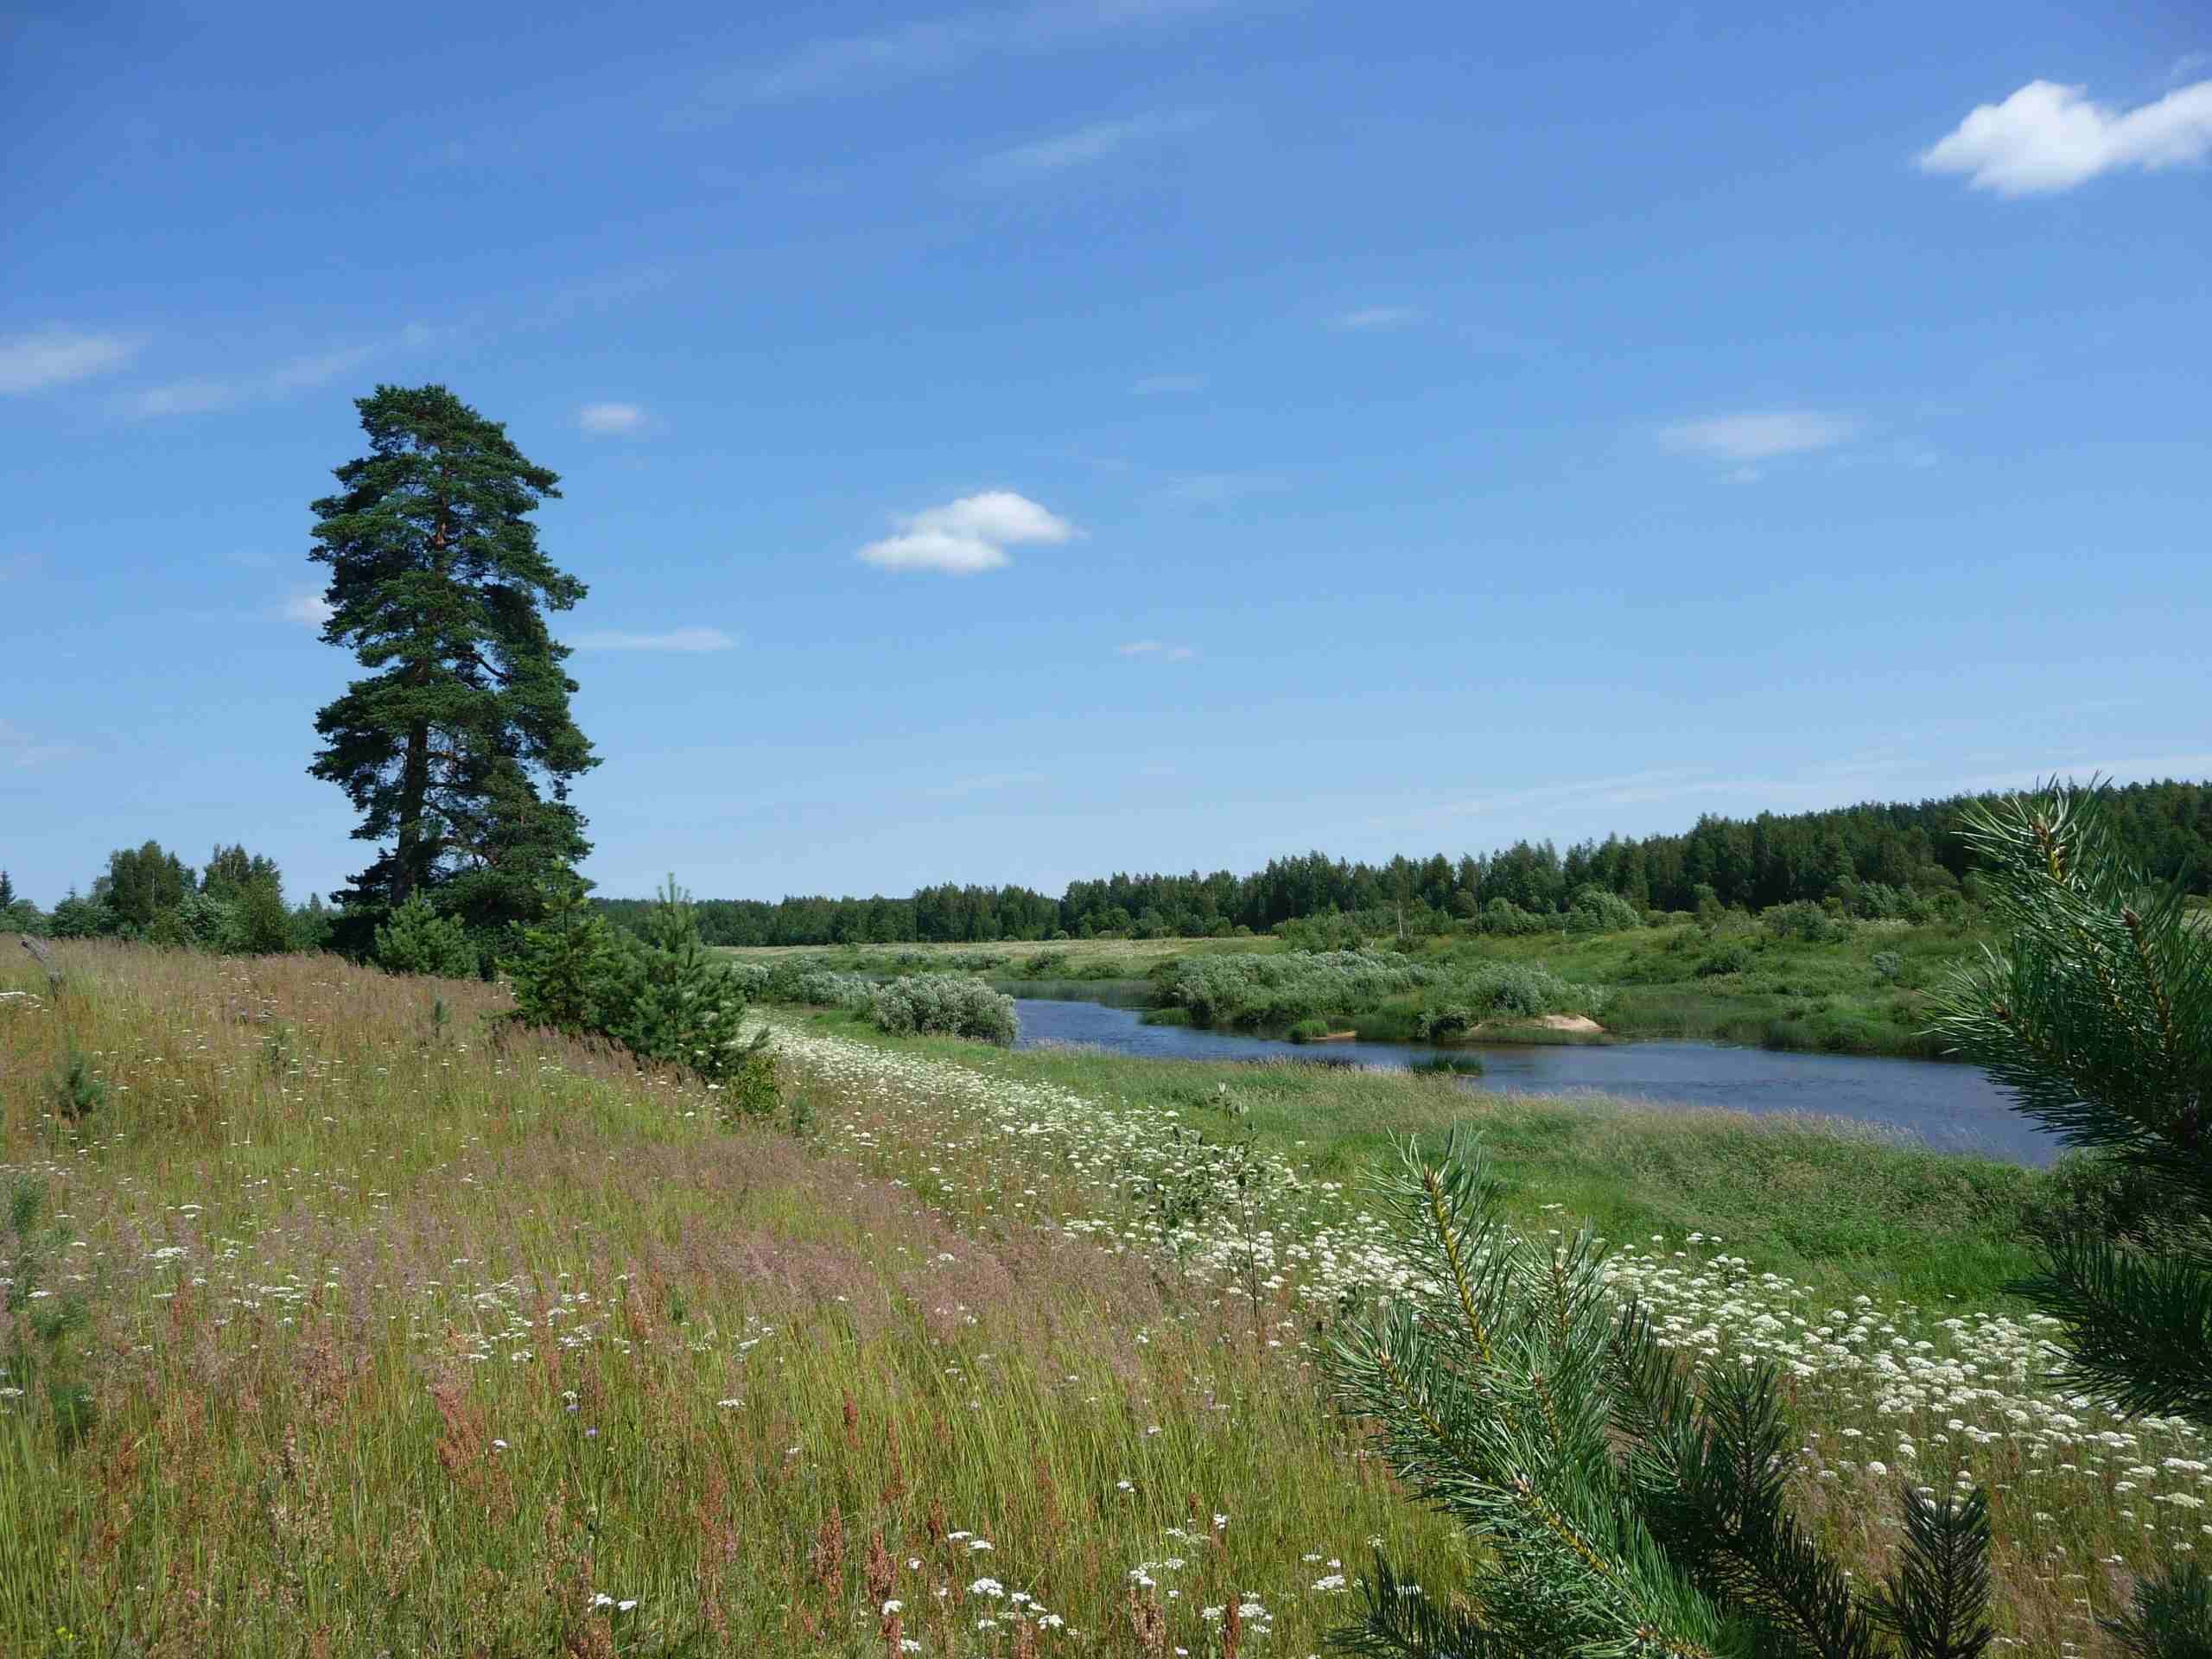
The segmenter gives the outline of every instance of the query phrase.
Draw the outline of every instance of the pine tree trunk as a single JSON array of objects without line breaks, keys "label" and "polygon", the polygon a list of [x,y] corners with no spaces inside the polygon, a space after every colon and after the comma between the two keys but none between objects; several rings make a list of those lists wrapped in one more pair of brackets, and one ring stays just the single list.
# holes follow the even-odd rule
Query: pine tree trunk
[{"label": "pine tree trunk", "polygon": [[395,906],[404,905],[418,886],[422,874],[421,845],[424,803],[429,782],[429,728],[418,722],[409,728],[403,772],[397,846],[397,865],[392,899]]}]

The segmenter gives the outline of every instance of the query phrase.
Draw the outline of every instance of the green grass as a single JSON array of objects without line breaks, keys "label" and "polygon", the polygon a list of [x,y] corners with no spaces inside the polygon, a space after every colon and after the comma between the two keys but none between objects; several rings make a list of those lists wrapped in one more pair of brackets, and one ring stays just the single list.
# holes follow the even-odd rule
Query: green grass
[{"label": "green grass", "polygon": [[[1150,1059],[1085,1049],[982,1052],[971,1045],[923,1041],[912,1047],[997,1076],[1170,1106],[1217,1140],[1253,1135],[1264,1145],[1307,1161],[1318,1178],[1354,1182],[1404,1134],[1436,1137],[1456,1122],[1480,1129],[1518,1218],[1533,1224],[1560,1204],[1616,1239],[1700,1231],[1771,1269],[1820,1285],[1922,1299],[1962,1295],[1991,1301],[2030,1267],[2020,1222],[2046,1177],[2015,1165],[1922,1149],[1843,1123],[1590,1099],[1573,1102],[1465,1090],[1446,1077],[1321,1065]],[[872,1041],[887,1041],[854,1021],[825,1017],[823,1027]]]},{"label": "green grass", "polygon": [[[915,1189],[940,1147],[917,1143],[898,1182],[766,1126],[724,1126],[715,1092],[599,1048],[484,1022],[505,1004],[491,986],[389,977],[321,957],[226,961],[128,946],[62,945],[71,989],[57,1004],[29,964],[2,967],[0,1042],[0,1183],[41,1183],[63,1227],[41,1288],[82,1301],[89,1324],[64,1357],[99,1409],[90,1435],[70,1445],[37,1394],[0,1395],[0,1654],[135,1656],[821,1654],[865,1659],[914,1638],[931,1655],[1007,1656],[1019,1638],[1073,1652],[1075,1637],[1033,1623],[1047,1608],[1099,1652],[1125,1649],[1132,1571],[1148,1562],[1180,1599],[1150,1594],[1179,1644],[1205,1651],[1204,1606],[1260,1591],[1274,1627],[1267,1651],[1307,1653],[1344,1615],[1344,1597],[1313,1589],[1332,1556],[1358,1570],[1376,1535],[1446,1582],[1456,1545],[1448,1527],[1401,1502],[1323,1406],[1300,1345],[1269,1346],[1216,1296],[1009,1216],[929,1206]],[[77,1128],[54,1111],[73,1052],[108,1091]],[[844,1117],[847,1096],[817,1079],[802,1091],[823,1122]],[[0,1387],[22,1375],[14,1333],[0,1325]],[[1038,1600],[1025,1615],[984,1580]]]},{"label": "green grass", "polygon": [[[1906,1355],[1968,1353],[1942,1318],[2007,1312],[2021,1218],[2047,1177],[1784,1121],[1471,1093],[1447,1079],[1288,1064],[1193,1064],[884,1035],[850,1014],[785,1014],[781,1126],[727,1124],[718,1093],[601,1049],[486,1022],[505,1003],[491,986],[386,977],[320,957],[227,962],[126,946],[63,946],[72,990],[55,1005],[28,964],[1,975],[0,1062],[0,1179],[44,1183],[64,1228],[41,1287],[83,1300],[91,1323],[63,1357],[99,1407],[89,1436],[71,1446],[41,1404],[0,1397],[0,1653],[156,1655],[884,1653],[886,1597],[904,1604],[895,1632],[945,1656],[1131,1650],[1131,1573],[1146,1568],[1173,1647],[1220,1653],[1203,1608],[1258,1591],[1274,1628],[1245,1653],[1309,1654],[1349,1610],[1325,1578],[1363,1570],[1373,1536],[1427,1585],[1452,1586],[1469,1543],[1395,1491],[1317,1386],[1328,1303],[1302,1298],[1296,1214],[1201,1209],[1203,1233],[1233,1250],[1263,1223],[1276,1270],[1192,1275],[1160,1241],[1160,1188],[1130,1174],[1205,1164],[1190,1135],[1287,1160],[1302,1195],[1354,1237],[1368,1173],[1398,1135],[1478,1126],[1517,1218],[1535,1233],[1586,1219],[1672,1286],[1641,1283],[1688,1320],[1817,1325],[1867,1297]],[[2003,1627],[2032,1651],[2102,1651],[2075,1599],[2107,1611],[2154,1546],[2113,1476],[2203,1447],[2165,1429],[2099,1463],[2107,1418],[2013,1372],[2002,1342],[1974,1350],[1985,1389],[1969,1402],[1938,1391],[1895,1411],[1854,1376],[1792,1384],[1793,1422],[1828,1468],[1790,1476],[1807,1523],[1866,1573],[1894,1565],[1893,1492],[1851,1460],[1913,1434],[1931,1472],[1956,1450],[1994,1496]],[[983,1580],[1030,1593],[1080,1632],[1014,1630]],[[75,1054],[106,1092],[75,1126],[58,1114]],[[1945,1449],[1953,1414],[1987,1437]]]}]

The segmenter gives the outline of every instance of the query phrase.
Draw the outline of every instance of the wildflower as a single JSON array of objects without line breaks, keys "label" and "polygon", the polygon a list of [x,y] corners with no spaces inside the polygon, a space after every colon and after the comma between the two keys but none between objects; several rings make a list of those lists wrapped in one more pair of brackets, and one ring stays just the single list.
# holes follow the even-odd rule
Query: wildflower
[{"label": "wildflower", "polygon": [[989,1577],[982,1577],[974,1581],[969,1587],[969,1593],[995,1599],[1004,1597],[1004,1587],[999,1580]]}]

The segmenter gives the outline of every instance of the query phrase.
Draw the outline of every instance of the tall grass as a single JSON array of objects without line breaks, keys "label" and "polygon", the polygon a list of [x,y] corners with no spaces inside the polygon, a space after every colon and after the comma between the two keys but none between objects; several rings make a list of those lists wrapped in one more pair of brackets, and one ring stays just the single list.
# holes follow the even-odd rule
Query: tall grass
[{"label": "tall grass", "polygon": [[[500,999],[482,985],[402,980],[306,958],[224,962],[119,947],[65,947],[72,991],[0,1000],[6,1175],[46,1182],[69,1234],[54,1287],[84,1295],[93,1321],[79,1361],[101,1413],[91,1439],[68,1450],[35,1400],[0,1404],[0,1651],[202,1655],[708,1651],[880,1655],[908,1640],[952,1655],[1112,1649],[1154,1611],[1179,1645],[1218,1650],[1218,1609],[1250,1599],[1275,1651],[1306,1652],[1338,1615],[1338,1592],[1313,1587],[1382,1535],[1442,1569],[1448,1544],[1318,1412],[1294,1325],[1277,1348],[1219,1300],[1055,1229],[968,1218],[792,1137],[721,1123],[717,1092],[597,1048],[480,1022]],[[78,1052],[108,1086],[106,1103],[73,1127],[45,1087]],[[835,1090],[793,1073],[825,1118],[838,1113]]]},{"label": "tall grass", "polygon": [[[1466,1544],[1403,1502],[1316,1398],[1312,1361],[1335,1307],[1404,1271],[1362,1205],[1362,1173],[1383,1135],[1474,1116],[1536,1226],[1590,1216],[1617,1242],[1616,1285],[1647,1299],[1688,1361],[1720,1364],[1763,1352],[1789,1367],[1803,1446],[1790,1479],[1814,1524],[1864,1573],[1893,1559],[1885,1466],[1963,1467],[1993,1493],[2006,1637],[2033,1651],[2098,1648],[2088,1615],[2116,1605],[2133,1567],[2193,1540],[2207,1465],[2193,1425],[2126,1421],[2055,1385],[2037,1330],[1999,1294],[2039,1179],[2027,1172],[1748,1119],[1471,1096],[1447,1080],[1300,1066],[1171,1065],[874,1033],[855,1014],[772,1015],[792,1135],[729,1122],[717,1090],[602,1049],[482,1022],[503,1001],[484,985],[395,979],[308,958],[230,961],[79,944],[60,999],[32,971],[0,995],[0,1178],[44,1182],[64,1232],[43,1274],[91,1315],[66,1357],[98,1409],[74,1446],[39,1397],[0,1398],[0,1651],[184,1654],[717,1652],[989,1655],[1315,1652],[1376,1537],[1442,1594]],[[65,1110],[71,1055],[105,1094]]]}]

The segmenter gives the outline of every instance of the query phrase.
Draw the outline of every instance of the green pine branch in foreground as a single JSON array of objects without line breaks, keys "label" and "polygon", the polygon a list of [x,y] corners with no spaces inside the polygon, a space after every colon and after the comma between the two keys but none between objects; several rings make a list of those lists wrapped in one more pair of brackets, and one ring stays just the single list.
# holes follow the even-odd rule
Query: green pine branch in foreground
[{"label": "green pine branch in foreground", "polygon": [[[1508,1230],[1478,1146],[1457,1136],[1434,1160],[1409,1142],[1386,1194],[1401,1243],[1427,1278],[1344,1328],[1330,1361],[1339,1408],[1373,1424],[1387,1459],[1421,1500],[1460,1520],[1483,1543],[1465,1594],[1440,1605],[1378,1561],[1363,1621],[1340,1642],[1351,1652],[1418,1656],[1815,1656],[1819,1659],[1977,1659],[1990,1644],[1989,1518],[1979,1491],[1929,1498],[1903,1484],[1901,1565],[1881,1590],[1859,1592],[1789,1511],[1783,1482],[1790,1438],[1770,1364],[1691,1370],[1662,1344],[1640,1310],[1611,1306],[1592,1238],[1539,1246]],[[2118,852],[2097,786],[2052,788],[1969,810],[1967,829],[2007,942],[1948,988],[1936,1030],[2013,1094],[2021,1109],[2124,1176],[2146,1224],[2074,1214],[2042,1228],[2042,1268],[2021,1289],[2061,1321],[2073,1381],[2127,1410],[2212,1417],[2212,1178],[2205,1109],[2212,1068],[2212,935],[2190,922],[2177,887],[2154,887]],[[2152,1659],[2212,1655],[2212,1576],[2187,1562],[2142,1580],[2129,1614],[2104,1626],[2122,1650]]]},{"label": "green pine branch in foreground", "polygon": [[1433,1160],[1410,1141],[1382,1194],[1400,1243],[1425,1270],[1427,1281],[1346,1326],[1331,1357],[1332,1383],[1340,1408],[1374,1425],[1388,1460],[1421,1500],[1461,1521],[1484,1546],[1465,1594],[1440,1606],[1378,1561],[1362,1623],[1340,1638],[1344,1650],[1370,1655],[1656,1658],[1975,1659],[1987,1644],[1989,1520],[1979,1494],[1936,1503],[1900,1485],[1907,1520],[1903,1569],[1881,1594],[1863,1597],[1789,1511],[1784,1488],[1791,1440],[1770,1363],[1691,1373],[1634,1305],[1622,1310],[1605,1290],[1603,1254],[1588,1231],[1553,1246],[1532,1243],[1510,1228],[1479,1147],[1461,1132]]}]

